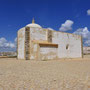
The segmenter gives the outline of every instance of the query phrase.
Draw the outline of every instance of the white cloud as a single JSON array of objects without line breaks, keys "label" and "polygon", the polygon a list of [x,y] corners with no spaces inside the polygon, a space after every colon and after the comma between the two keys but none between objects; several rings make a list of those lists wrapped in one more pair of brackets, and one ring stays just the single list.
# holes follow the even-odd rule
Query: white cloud
[{"label": "white cloud", "polygon": [[15,49],[16,49],[16,44],[6,40],[3,36],[1,39],[0,37],[0,49],[1,51],[6,50],[6,51],[10,49],[11,50],[12,48],[12,50]]},{"label": "white cloud", "polygon": [[86,40],[85,43],[86,45],[90,46],[90,40]]},{"label": "white cloud", "polygon": [[5,38],[0,38],[0,47],[6,46],[5,45],[7,41]]},{"label": "white cloud", "polygon": [[80,28],[75,31],[74,34],[81,35],[83,37],[84,45],[86,45],[90,46],[90,32],[87,27],[83,27],[85,28]]},{"label": "white cloud", "polygon": [[15,41],[16,44],[17,42],[17,36],[14,41]]},{"label": "white cloud", "polygon": [[8,42],[4,45],[6,46],[4,47],[15,48],[15,44],[13,43]]},{"label": "white cloud", "polygon": [[83,28],[80,28],[75,31],[74,34],[77,34],[83,36],[84,40],[86,38],[88,38],[88,34],[90,33],[87,27]]},{"label": "white cloud", "polygon": [[70,20],[66,20],[64,24],[63,23],[59,29],[61,31],[65,31],[72,30],[72,26],[74,23],[74,22]]},{"label": "white cloud", "polygon": [[90,9],[87,10],[87,15],[90,15]]}]

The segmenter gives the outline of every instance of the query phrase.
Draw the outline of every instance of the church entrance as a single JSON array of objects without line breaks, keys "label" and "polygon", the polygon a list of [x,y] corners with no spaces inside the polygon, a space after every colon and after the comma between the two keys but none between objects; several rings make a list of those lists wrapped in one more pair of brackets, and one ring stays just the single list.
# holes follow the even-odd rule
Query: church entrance
[{"label": "church entrance", "polygon": [[25,58],[26,60],[30,60],[30,28],[28,27],[26,27],[25,32]]}]

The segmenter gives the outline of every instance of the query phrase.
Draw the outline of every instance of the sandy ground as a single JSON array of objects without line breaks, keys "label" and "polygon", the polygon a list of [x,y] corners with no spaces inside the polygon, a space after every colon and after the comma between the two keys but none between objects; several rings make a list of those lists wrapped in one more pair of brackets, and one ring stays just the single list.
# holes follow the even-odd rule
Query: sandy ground
[{"label": "sandy ground", "polygon": [[88,55],[87,57],[86,55],[84,59],[63,59],[59,60],[41,61],[34,61],[26,60],[28,61],[22,60],[18,60],[14,58],[0,58],[0,90],[90,90],[90,56]]}]

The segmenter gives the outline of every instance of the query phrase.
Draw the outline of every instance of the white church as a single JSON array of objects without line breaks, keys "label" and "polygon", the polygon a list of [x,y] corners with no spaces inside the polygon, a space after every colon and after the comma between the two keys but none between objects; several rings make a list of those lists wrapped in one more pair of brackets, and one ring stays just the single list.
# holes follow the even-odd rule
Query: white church
[{"label": "white church", "polygon": [[33,19],[32,22],[32,23],[27,25],[19,30],[18,33],[17,38],[18,36],[17,41],[17,57],[18,59],[31,60],[44,60],[53,59],[57,60],[55,59],[68,58],[82,58],[83,56],[83,49],[82,38],[81,36],[69,33],[68,33],[52,30],[42,28],[38,23],[37,25]]}]

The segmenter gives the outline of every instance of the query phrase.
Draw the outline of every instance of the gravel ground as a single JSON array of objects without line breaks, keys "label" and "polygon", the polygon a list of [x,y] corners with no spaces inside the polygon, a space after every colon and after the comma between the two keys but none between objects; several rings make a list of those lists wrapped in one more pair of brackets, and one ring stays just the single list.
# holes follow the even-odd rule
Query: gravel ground
[{"label": "gravel ground", "polygon": [[90,90],[90,58],[88,57],[83,58],[85,59],[64,59],[58,60],[42,61],[38,61],[22,60],[18,60],[14,58],[0,58],[0,90]]}]

